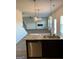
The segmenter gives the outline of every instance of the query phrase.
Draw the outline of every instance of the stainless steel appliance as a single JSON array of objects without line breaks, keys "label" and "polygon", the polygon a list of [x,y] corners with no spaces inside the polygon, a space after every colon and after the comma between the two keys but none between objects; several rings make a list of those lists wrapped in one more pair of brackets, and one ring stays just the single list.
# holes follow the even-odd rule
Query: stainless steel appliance
[{"label": "stainless steel appliance", "polygon": [[28,57],[42,57],[42,51],[41,42],[37,41],[39,42],[29,42],[28,45]]}]

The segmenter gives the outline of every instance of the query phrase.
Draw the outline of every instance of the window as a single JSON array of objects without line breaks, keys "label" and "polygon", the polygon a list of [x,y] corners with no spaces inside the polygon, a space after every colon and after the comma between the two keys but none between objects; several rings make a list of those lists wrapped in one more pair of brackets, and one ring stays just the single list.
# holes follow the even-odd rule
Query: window
[{"label": "window", "polygon": [[56,29],[57,26],[56,25],[57,21],[58,20],[54,19],[54,34],[56,34],[57,28]]},{"label": "window", "polygon": [[63,35],[63,16],[60,16],[60,34]]}]

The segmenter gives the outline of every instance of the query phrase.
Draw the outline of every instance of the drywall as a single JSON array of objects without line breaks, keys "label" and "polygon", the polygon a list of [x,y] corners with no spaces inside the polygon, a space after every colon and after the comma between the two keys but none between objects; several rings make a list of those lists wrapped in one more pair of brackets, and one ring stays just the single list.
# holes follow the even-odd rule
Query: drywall
[{"label": "drywall", "polygon": [[52,14],[55,19],[56,17],[57,23],[57,34],[60,35],[61,34],[60,31],[60,16],[63,16],[63,6],[62,6],[59,8]]}]

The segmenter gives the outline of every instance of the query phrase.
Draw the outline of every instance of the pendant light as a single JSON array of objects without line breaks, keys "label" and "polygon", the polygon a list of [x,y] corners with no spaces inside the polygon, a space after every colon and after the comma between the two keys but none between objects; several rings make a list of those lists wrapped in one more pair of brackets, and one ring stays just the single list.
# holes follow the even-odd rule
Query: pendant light
[{"label": "pendant light", "polygon": [[38,20],[37,14],[36,11],[37,11],[36,6],[36,0],[32,0],[34,1],[34,8],[35,12],[34,21],[37,22]]},{"label": "pendant light", "polygon": [[49,7],[50,5],[50,11],[49,18],[49,22],[50,26],[49,24],[50,35],[54,34],[53,33],[52,22],[53,22],[52,19],[52,0],[49,0],[49,5],[50,3]]},{"label": "pendant light", "polygon": [[51,4],[52,0],[50,0],[50,14],[49,19],[53,18],[52,17],[51,15],[52,9],[52,2]]}]

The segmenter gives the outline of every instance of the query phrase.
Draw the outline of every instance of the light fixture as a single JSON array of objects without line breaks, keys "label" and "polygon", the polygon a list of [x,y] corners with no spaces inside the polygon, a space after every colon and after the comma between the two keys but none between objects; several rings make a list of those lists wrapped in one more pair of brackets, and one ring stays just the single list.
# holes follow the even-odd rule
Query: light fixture
[{"label": "light fixture", "polygon": [[36,9],[36,0],[32,0],[34,1],[34,7],[35,13],[34,20],[35,22],[39,21],[39,9]]},{"label": "light fixture", "polygon": [[51,3],[52,5],[51,1],[52,3],[52,0],[50,0],[50,14],[49,19],[52,19],[51,13],[52,11]]},{"label": "light fixture", "polygon": [[48,0],[50,1],[49,5],[50,4],[49,6],[50,10],[49,18],[48,22],[49,20],[49,25],[50,35],[54,34],[53,33],[52,22],[53,22],[52,19],[52,0]]},{"label": "light fixture", "polygon": [[34,20],[36,23],[38,20],[38,19],[35,15]]},{"label": "light fixture", "polygon": [[50,14],[49,18],[52,18],[51,14],[52,10],[52,0],[50,0]]},{"label": "light fixture", "polygon": [[52,19],[51,13],[52,11],[52,6],[51,8],[52,2],[52,0],[50,0],[50,14],[49,19]]},{"label": "light fixture", "polygon": [[52,19],[52,16],[49,16],[49,19]]}]

